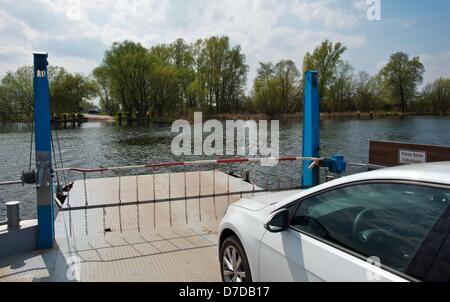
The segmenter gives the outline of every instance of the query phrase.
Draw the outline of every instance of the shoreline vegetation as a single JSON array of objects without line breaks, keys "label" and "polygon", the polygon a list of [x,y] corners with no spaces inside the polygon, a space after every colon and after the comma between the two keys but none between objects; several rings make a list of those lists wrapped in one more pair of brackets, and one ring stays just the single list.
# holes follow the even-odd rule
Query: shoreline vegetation
[{"label": "shoreline vegetation", "polygon": [[[324,41],[312,51],[305,54],[302,61],[287,59],[276,62],[260,62],[252,83],[248,83],[249,67],[240,45],[231,45],[229,37],[213,36],[190,44],[179,38],[172,43],[155,45],[149,48],[132,41],[115,42],[104,54],[103,61],[87,76],[69,72],[64,67],[49,66],[48,73],[52,116],[85,112],[95,109],[109,116],[125,115],[129,112],[139,120],[148,120],[165,122],[192,116],[194,112],[203,112],[205,117],[224,119],[250,118],[255,119],[267,119],[299,117],[302,110],[304,71],[315,70],[319,73],[318,87],[322,118],[358,118],[370,117],[372,112],[374,117],[413,115],[447,116],[450,112],[450,78],[441,78],[422,86],[425,68],[419,57],[410,57],[406,52],[397,52],[391,55],[387,63],[377,74],[371,75],[364,71],[356,71],[350,63],[344,59],[347,47],[339,42]],[[33,120],[33,67],[23,66],[13,72],[9,72],[0,80],[0,119],[19,122]],[[93,116],[91,120],[103,119]]]},{"label": "shoreline vegetation", "polygon": [[[333,119],[342,119],[367,120],[380,118],[399,117],[450,117],[450,114],[421,114],[413,112],[408,112],[404,113],[400,112],[384,111],[377,111],[373,112],[320,112],[320,120]],[[303,119],[303,113],[301,112],[284,114],[276,117],[271,117],[263,113],[233,113],[211,114],[204,115],[202,119],[213,119],[221,121],[232,120],[241,120],[245,121],[250,120],[254,120],[258,121],[263,120],[278,120],[299,121]],[[175,121],[181,119],[186,120],[190,122],[194,122],[194,118],[193,114],[185,114],[178,117],[155,117],[149,116],[145,118],[140,118],[135,114],[130,116],[132,123],[135,124],[139,119],[142,121],[147,121],[152,124],[171,124]],[[96,114],[81,114],[82,120],[84,123],[95,122],[118,123],[118,115]],[[18,121],[13,121],[0,118],[0,122],[7,123],[31,123],[32,119],[25,119]],[[123,125],[127,124],[126,116],[125,113],[122,117]],[[57,115],[60,122],[61,122],[61,115]]]}]

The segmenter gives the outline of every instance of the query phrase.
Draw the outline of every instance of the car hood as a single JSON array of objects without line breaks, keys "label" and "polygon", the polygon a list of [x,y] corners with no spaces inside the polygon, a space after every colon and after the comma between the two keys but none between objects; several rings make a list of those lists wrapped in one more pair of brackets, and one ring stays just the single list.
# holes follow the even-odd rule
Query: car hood
[{"label": "car hood", "polygon": [[294,190],[292,191],[286,191],[274,193],[260,193],[256,194],[252,197],[247,197],[242,199],[238,202],[233,205],[239,207],[252,211],[259,211],[269,206],[285,200],[292,196],[298,194],[304,190]]}]

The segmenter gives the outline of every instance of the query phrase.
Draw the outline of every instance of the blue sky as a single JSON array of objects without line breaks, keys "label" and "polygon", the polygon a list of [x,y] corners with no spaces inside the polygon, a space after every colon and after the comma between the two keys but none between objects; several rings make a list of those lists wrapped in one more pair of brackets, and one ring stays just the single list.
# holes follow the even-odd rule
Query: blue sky
[{"label": "blue sky", "polygon": [[364,70],[374,74],[382,67],[393,52],[404,51],[413,56],[420,56],[426,68],[425,81],[430,81],[442,76],[450,77],[450,0],[381,0],[381,21],[369,21],[365,15],[369,5],[363,0],[156,0],[0,0],[0,76],[25,64],[31,64],[33,50],[49,51],[51,64],[65,67],[74,72],[89,74],[92,68],[100,63],[104,52],[113,42],[128,39],[138,41],[148,47],[161,43],[167,43],[181,37],[190,42],[212,35],[229,35],[233,44],[240,44],[250,66],[249,84],[255,75],[259,61],[277,61],[281,59],[292,59],[301,68],[303,56],[325,39],[343,42],[349,48],[344,58],[352,63],[356,71]]}]

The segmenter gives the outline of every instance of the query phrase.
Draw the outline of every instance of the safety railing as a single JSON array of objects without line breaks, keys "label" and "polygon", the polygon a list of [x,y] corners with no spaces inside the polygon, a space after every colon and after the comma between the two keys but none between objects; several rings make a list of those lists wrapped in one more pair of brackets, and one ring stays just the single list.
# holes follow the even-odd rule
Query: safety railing
[{"label": "safety railing", "polygon": [[[144,224],[149,224],[155,229],[159,222],[172,226],[176,223],[187,223],[209,219],[220,220],[230,204],[244,197],[250,197],[258,194],[301,189],[301,172],[303,160],[319,165],[323,158],[293,157],[281,157],[279,158],[242,158],[162,163],[91,169],[81,168],[72,168],[56,169],[55,172],[78,175],[80,179],[66,188],[63,200],[56,198],[61,207],[60,211],[68,215],[69,235],[73,235],[73,223],[84,223],[84,234],[89,235],[89,211],[97,211],[94,220],[102,221],[104,233],[112,229],[122,232],[128,222],[124,222],[124,217],[134,217],[133,226],[140,232]],[[114,213],[115,228],[108,227],[107,220]],[[124,209],[133,207],[134,214],[124,214]],[[79,215],[75,219],[71,215]],[[165,208],[164,212],[158,208]]]},{"label": "safety railing", "polygon": [[[90,224],[100,225],[104,235],[110,230],[116,230],[122,232],[130,226],[130,219],[135,220],[132,227],[140,231],[147,226],[155,228],[160,224],[172,225],[180,222],[187,223],[209,219],[220,220],[230,204],[244,197],[249,197],[260,194],[301,189],[303,161],[312,162],[311,168],[319,165],[325,158],[293,157],[282,157],[278,158],[240,158],[160,163],[114,167],[86,168],[61,168],[52,170],[54,174],[65,174],[64,178],[74,182],[54,186],[60,189],[54,198],[60,210],[68,219],[69,235],[73,236],[75,229],[82,230],[84,234],[89,235]],[[331,173],[327,168],[321,167],[321,182],[325,182],[342,176]],[[370,165],[354,163],[347,163],[348,166],[357,169],[354,173],[380,168]],[[22,181],[0,183],[5,186],[22,184]]]}]

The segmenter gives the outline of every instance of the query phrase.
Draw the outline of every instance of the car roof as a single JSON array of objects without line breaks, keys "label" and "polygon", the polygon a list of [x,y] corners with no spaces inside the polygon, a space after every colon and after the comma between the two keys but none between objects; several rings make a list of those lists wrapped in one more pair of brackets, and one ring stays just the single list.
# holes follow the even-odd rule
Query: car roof
[{"label": "car roof", "polygon": [[361,181],[380,180],[386,180],[391,181],[398,180],[420,182],[446,185],[450,186],[450,162],[437,162],[433,163],[406,165],[388,168],[362,173],[355,174],[333,180],[295,194],[282,202],[282,205],[286,205],[301,198],[333,187]]},{"label": "car roof", "polygon": [[450,162],[435,162],[433,163],[417,164],[397,166],[390,168],[386,168],[369,172],[352,175],[341,179],[344,182],[352,182],[362,180],[404,180],[411,181],[435,183],[439,184],[450,185]]}]

